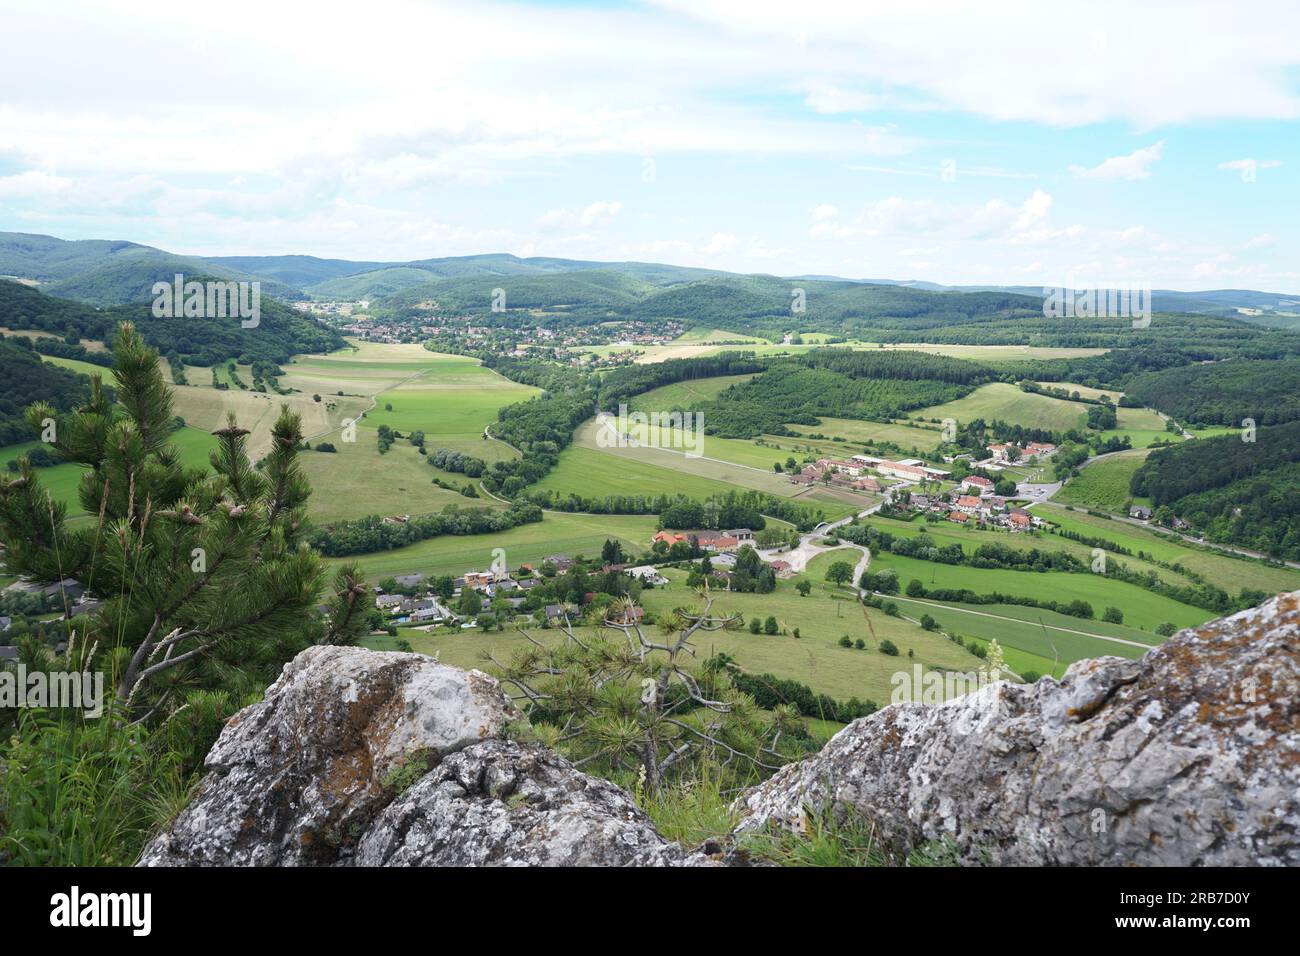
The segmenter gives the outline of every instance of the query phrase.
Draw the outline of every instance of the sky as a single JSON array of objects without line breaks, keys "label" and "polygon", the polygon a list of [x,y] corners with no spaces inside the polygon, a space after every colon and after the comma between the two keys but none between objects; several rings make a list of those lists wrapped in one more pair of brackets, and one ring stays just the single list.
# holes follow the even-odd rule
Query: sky
[{"label": "sky", "polygon": [[1300,3],[1284,2],[1017,2],[682,0],[529,3],[320,0],[307,5],[229,0],[215,3],[0,1],[0,230],[136,241],[187,254],[302,255],[397,261],[492,252],[608,260],[644,260],[749,272],[922,280],[950,284],[1094,285],[1127,282],[1182,289],[1243,288],[1300,293]]}]

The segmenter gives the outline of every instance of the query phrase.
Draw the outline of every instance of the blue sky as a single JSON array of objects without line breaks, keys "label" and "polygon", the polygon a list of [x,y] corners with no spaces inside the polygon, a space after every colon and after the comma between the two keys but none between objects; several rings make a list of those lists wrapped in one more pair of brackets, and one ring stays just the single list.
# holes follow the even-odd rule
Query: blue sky
[{"label": "blue sky", "polygon": [[662,261],[743,271],[1026,285],[1126,281],[1189,289],[1240,287],[1299,292],[1300,7],[1293,3],[945,3],[697,2],[500,4],[372,0],[363,6],[323,0],[306,13],[287,4],[62,3],[0,1],[6,49],[0,60],[0,228],[76,238],[122,238],[198,254],[307,254],[392,260],[487,252]]}]

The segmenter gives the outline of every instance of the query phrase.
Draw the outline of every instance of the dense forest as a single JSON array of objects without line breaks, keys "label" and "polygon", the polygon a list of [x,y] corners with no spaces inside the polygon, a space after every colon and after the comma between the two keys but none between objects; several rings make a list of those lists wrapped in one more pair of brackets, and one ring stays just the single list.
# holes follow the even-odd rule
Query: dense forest
[{"label": "dense forest", "polygon": [[28,405],[38,402],[48,402],[60,411],[66,411],[85,400],[88,394],[86,378],[69,370],[43,362],[29,339],[18,337],[0,338],[0,380],[5,384],[0,396],[0,447],[30,440],[34,435],[24,416]]},{"label": "dense forest", "polygon": [[976,385],[993,378],[990,370],[976,363],[909,351],[856,352],[824,348],[796,358],[771,360],[768,371],[721,391],[716,400],[695,406],[703,415],[705,432],[723,437],[750,438],[760,434],[790,434],[787,423],[817,424],[820,416],[889,420],[908,410],[947,402],[968,394]]},{"label": "dense forest", "polygon": [[278,363],[288,362],[295,353],[330,351],[344,346],[343,338],[331,329],[263,294],[259,326],[245,329],[236,319],[154,318],[149,303],[98,308],[51,296],[19,283],[0,281],[0,325],[13,329],[43,331],[59,337],[71,336],[101,341],[110,346],[118,323],[132,321],[147,343],[166,355],[179,354],[187,365],[211,366],[235,359],[243,363],[260,360]]},{"label": "dense forest", "polygon": [[1155,451],[1132,477],[1130,489],[1135,496],[1149,496],[1157,507],[1156,520],[1168,524],[1177,516],[1214,541],[1238,545],[1288,559],[1300,559],[1300,495],[1295,494],[1300,473],[1300,421],[1257,430],[1253,441],[1243,441],[1241,436],[1225,436],[1188,442]]},{"label": "dense forest", "polygon": [[619,403],[626,402],[634,396],[658,387],[678,382],[712,377],[736,375],[761,372],[768,367],[768,362],[757,358],[750,352],[725,352],[717,355],[625,366],[611,370],[602,381],[599,393],[599,401],[601,409],[614,411]]},{"label": "dense forest", "polygon": [[1211,425],[1241,426],[1244,419],[1253,419],[1257,425],[1271,425],[1300,419],[1300,358],[1269,361],[1236,359],[1205,364],[1193,364],[1135,376],[1127,383],[1127,394],[1142,403],[1158,409],[1185,423]]}]

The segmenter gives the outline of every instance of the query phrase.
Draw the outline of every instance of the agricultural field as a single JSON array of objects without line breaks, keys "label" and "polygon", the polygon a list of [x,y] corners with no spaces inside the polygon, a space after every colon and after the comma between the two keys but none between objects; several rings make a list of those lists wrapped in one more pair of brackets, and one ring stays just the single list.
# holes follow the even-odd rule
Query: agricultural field
[{"label": "agricultural field", "polygon": [[[495,534],[464,536],[440,536],[402,548],[345,558],[325,559],[332,566],[353,562],[359,565],[372,583],[390,575],[419,572],[429,575],[462,574],[467,570],[487,568],[491,564],[493,548],[504,548],[511,568],[523,563],[539,563],[550,554],[598,556],[605,539],[619,540],[629,553],[639,555],[649,550],[657,522],[656,516],[601,516],[547,512],[543,521],[523,525]],[[483,503],[465,500],[466,507]]]},{"label": "agricultural field", "polygon": [[[698,662],[718,652],[727,652],[748,672],[767,672],[806,683],[815,690],[843,700],[853,696],[887,704],[892,690],[890,676],[920,663],[926,670],[938,667],[964,672],[976,670],[981,661],[954,643],[905,620],[870,611],[870,625],[850,593],[814,580],[812,593],[804,599],[794,589],[795,580],[780,581],[771,594],[714,593],[714,614],[739,614],[745,622],[756,615],[764,620],[771,614],[788,633],[781,635],[752,635],[747,630],[701,633],[694,642]],[[526,638],[514,632],[435,634],[406,629],[401,633],[418,652],[438,653],[442,661],[459,666],[488,667],[482,656],[489,654],[504,662],[514,651],[529,645]],[[685,587],[685,572],[669,569],[669,586],[642,591],[641,602],[650,613],[663,613],[679,606],[699,606],[700,596]],[[530,635],[544,642],[563,640],[560,630],[529,628]],[[868,650],[845,649],[836,642],[843,635],[868,642]],[[880,640],[888,638],[900,649],[900,656],[886,656],[876,649]],[[797,626],[801,632],[798,639],[790,633]]]},{"label": "agricultural field", "polygon": [[1035,513],[1067,530],[1112,541],[1136,553],[1142,551],[1161,561],[1179,564],[1235,595],[1245,588],[1261,589],[1273,594],[1300,589],[1300,570],[1233,556],[1207,548],[1197,548],[1171,540],[1143,527],[1126,522],[1103,518],[1055,506],[1054,503],[1035,507]]},{"label": "agricultural field", "polygon": [[114,380],[111,369],[81,360],[42,355],[42,360],[46,363],[68,369],[87,376],[99,375],[106,384],[112,384]]},{"label": "agricultural field", "polygon": [[[755,376],[748,374],[707,377],[668,384],[634,396],[629,403],[630,410],[649,412],[679,409],[690,410],[700,403],[714,400],[720,392],[732,385],[747,381]],[[607,410],[615,413],[615,408]]]},{"label": "agricultural field", "polygon": [[1115,436],[1128,436],[1134,449],[1143,449],[1160,442],[1181,441],[1181,436],[1167,430],[1165,420],[1153,410],[1148,408],[1117,408],[1117,428],[1098,433],[1104,438]]},{"label": "agricultural field", "polygon": [[[532,488],[582,496],[684,494],[693,497],[706,497],[740,488],[757,490],[800,500],[825,511],[827,517],[840,517],[868,507],[876,500],[872,496],[835,489],[792,485],[785,476],[774,473],[771,462],[787,457],[788,452],[777,453],[747,441],[720,439],[705,435],[702,457],[688,457],[679,449],[646,447],[603,447],[598,437],[600,428],[593,419],[579,428],[572,445],[561,453],[558,466]],[[741,464],[721,458],[726,453],[760,462],[765,466]]]},{"label": "agricultural field", "polygon": [[1091,399],[1099,399],[1105,395],[1112,403],[1116,403],[1124,393],[1120,390],[1095,388],[1068,382],[1057,382],[1043,381],[1035,384],[1045,387],[1065,390],[1072,393],[1077,392],[1082,398]]},{"label": "agricultural field", "polygon": [[[827,346],[810,335],[800,345],[762,342],[727,345],[710,345],[697,338],[686,339],[685,335],[668,344],[636,346],[642,353],[636,360],[637,364],[650,364],[674,359],[697,357],[731,351],[750,351],[760,356],[797,355],[818,348],[887,349],[917,351],[996,364],[1033,359],[1071,358],[1102,354],[1108,349],[1022,346],[1012,345],[954,345],[921,343],[884,345],[861,342],[845,342]],[[577,350],[600,356],[606,356],[627,349],[624,345],[586,346]],[[747,334],[716,330],[716,334],[732,340]]]},{"label": "agricultural field", "polygon": [[417,449],[404,440],[395,441],[387,453],[380,455],[375,438],[361,431],[357,442],[347,443],[335,439],[336,453],[308,450],[300,453],[299,460],[313,490],[308,503],[308,515],[314,521],[322,523],[370,515],[422,514],[440,511],[448,505],[499,508],[505,506],[487,495],[474,499],[432,484],[433,477],[438,476],[456,488],[477,483],[460,474],[452,474],[431,467]]},{"label": "agricultural field", "polygon": [[989,422],[999,420],[1028,427],[1062,431],[1083,426],[1086,420],[1086,406],[1080,403],[1067,401],[1025,391],[1012,384],[997,382],[982,386],[961,399],[912,412],[911,418],[938,422],[950,418],[962,424],[978,418]]},{"label": "agricultural field", "polygon": [[[510,445],[483,437],[483,428],[495,419],[498,407],[535,395],[536,389],[511,382],[465,357],[436,354],[416,345],[393,345],[358,342],[328,355],[301,355],[285,365],[280,386],[297,390],[288,396],[237,389],[213,390],[208,369],[186,369],[191,385],[172,387],[176,413],[190,425],[207,432],[222,426],[229,411],[234,411],[241,426],[250,429],[249,452],[257,458],[269,450],[270,430],[282,406],[287,405],[302,415],[304,436],[314,447],[324,440],[335,446],[337,453],[305,452],[300,459],[314,490],[308,512],[314,520],[329,521],[375,514],[413,514],[439,510],[449,503],[497,507],[493,499],[471,499],[431,484],[437,476],[459,488],[468,481],[463,476],[432,469],[408,442],[398,439],[387,454],[379,454],[375,430],[383,423],[405,434],[418,428],[426,433],[426,448],[448,447],[491,461],[519,455]],[[356,422],[355,442],[344,442],[341,429],[348,418]],[[241,378],[251,384],[251,369],[238,367]],[[219,366],[219,379],[229,378],[225,366]]]},{"label": "agricultural field", "polygon": [[871,570],[895,569],[903,589],[911,579],[919,579],[927,588],[963,588],[982,595],[994,592],[1011,595],[1064,601],[1083,600],[1091,604],[1098,618],[1109,605],[1123,610],[1125,624],[1150,631],[1163,622],[1170,622],[1180,628],[1196,625],[1212,618],[1212,613],[1151,592],[1132,584],[1086,573],[1049,572],[1045,573],[976,568],[960,565],[947,565],[884,553],[872,555]]},{"label": "agricultural field", "polygon": [[885,423],[853,419],[823,417],[820,424],[814,426],[795,424],[786,426],[801,435],[820,434],[843,438],[848,442],[863,444],[878,442],[891,442],[905,449],[915,448],[932,453],[940,442],[941,436],[938,429],[907,424]]},{"label": "agricultural field", "polygon": [[[1044,531],[1013,532],[970,528],[943,521],[932,524],[917,520],[905,521],[872,515],[861,522],[891,533],[898,537],[912,537],[924,533],[933,539],[937,547],[944,547],[954,543],[959,544],[968,555],[982,544],[993,544],[1025,551],[1035,549],[1070,553],[1086,563],[1091,562],[1093,547]],[[1121,561],[1132,569],[1141,572],[1154,572],[1163,580],[1176,586],[1190,586],[1195,583],[1190,578],[1136,557],[1119,556],[1115,559]],[[1041,517],[1048,517],[1036,508],[1035,512]],[[1055,511],[1051,517],[1055,520]]]},{"label": "agricultural field", "polygon": [[1149,453],[1149,449],[1134,449],[1104,456],[1084,466],[1077,477],[1071,479],[1063,485],[1052,499],[1057,502],[1119,513],[1123,512],[1127,503],[1131,500],[1141,504],[1150,504],[1144,499],[1133,499],[1129,492],[1131,477],[1143,463]]},{"label": "agricultural field", "polygon": [[890,599],[897,603],[903,615],[915,619],[926,613],[934,618],[945,632],[983,641],[997,640],[1003,649],[1006,662],[1018,673],[1029,671],[1060,677],[1072,661],[1103,656],[1138,657],[1163,640],[1156,635],[1126,626],[1083,620],[1047,610],[1011,605],[974,605],[935,602],[898,596]]},{"label": "agricultural field", "polygon": [[[81,506],[78,493],[82,475],[86,469],[75,463],[68,462],[50,467],[36,469],[42,487],[50,492],[56,501],[65,505],[70,517],[85,513]],[[188,466],[207,468],[209,452],[217,446],[217,440],[205,432],[189,427],[180,429],[171,436],[171,442],[179,448],[183,462]],[[18,458],[42,444],[36,440],[0,448],[0,469],[6,468],[9,462]],[[0,475],[7,472],[0,470]]]}]

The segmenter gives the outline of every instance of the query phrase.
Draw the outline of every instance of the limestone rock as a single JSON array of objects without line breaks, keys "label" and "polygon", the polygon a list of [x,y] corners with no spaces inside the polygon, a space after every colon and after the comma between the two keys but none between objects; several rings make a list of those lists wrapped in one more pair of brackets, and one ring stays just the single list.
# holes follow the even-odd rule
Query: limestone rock
[{"label": "limestone rock", "polygon": [[467,672],[412,653],[379,653],[357,648],[320,646],[307,649],[287,665],[262,701],[232,716],[205,762],[208,773],[192,801],[169,828],[146,848],[141,861],[146,865],[303,865],[332,863],[361,837],[374,817],[396,795],[404,774],[414,779],[449,754],[501,734],[504,723],[517,716],[496,681],[477,670]]},{"label": "limestone rock", "polygon": [[707,856],[689,853],[663,839],[627,793],[606,780],[588,776],[546,748],[505,741],[491,741],[472,746],[450,757],[387,808],[373,824],[358,846],[354,863],[365,866],[671,866],[709,864]]},{"label": "limestone rock", "polygon": [[1075,662],[1059,682],[1046,676],[1031,686],[1000,682],[941,706],[898,703],[845,727],[818,755],[783,769],[739,800],[741,833],[771,825],[799,829],[807,814],[855,815],[873,824],[883,845],[897,857],[928,840],[950,840],[967,861],[1006,864],[1115,865],[1300,865],[1300,593],[1277,596],[1260,607],[1180,633],[1136,661],[1108,658]]}]

